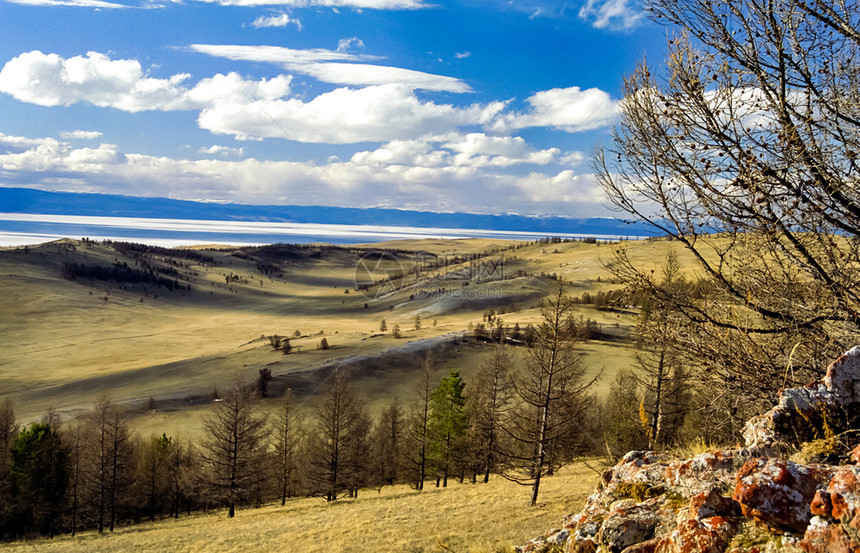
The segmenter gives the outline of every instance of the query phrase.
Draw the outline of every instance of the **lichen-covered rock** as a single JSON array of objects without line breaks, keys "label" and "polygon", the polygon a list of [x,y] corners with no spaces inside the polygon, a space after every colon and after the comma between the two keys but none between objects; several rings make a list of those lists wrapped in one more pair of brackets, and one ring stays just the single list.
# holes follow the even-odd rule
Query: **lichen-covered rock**
[{"label": "lichen-covered rock", "polygon": [[541,553],[550,550],[559,548],[565,544],[570,536],[570,529],[554,529],[541,536],[530,541],[523,546],[519,546],[514,548],[518,553]]},{"label": "lichen-covered rock", "polygon": [[743,434],[747,447],[778,447],[785,444],[796,444],[820,438],[822,429],[826,426],[837,432],[857,427],[860,422],[860,345],[848,351],[829,365],[824,378],[801,388],[781,390],[778,404],[765,414],[750,419],[746,424]]},{"label": "lichen-covered rock", "polygon": [[842,467],[834,474],[827,487],[827,491],[832,507],[830,514],[833,518],[843,523],[848,523],[855,519],[860,513],[860,467]]},{"label": "lichen-covered rock", "polygon": [[860,465],[860,445],[857,445],[849,454],[849,460],[851,463]]},{"label": "lichen-covered rock", "polygon": [[832,510],[832,502],[830,493],[824,490],[817,490],[810,505],[810,511],[815,516],[821,516],[830,517]]},{"label": "lichen-covered rock", "polygon": [[722,516],[712,516],[701,520],[689,519],[681,522],[672,533],[668,541],[660,546],[655,553],[723,553],[734,531],[734,525],[730,519]]},{"label": "lichen-covered rock", "polygon": [[840,524],[829,522],[822,517],[817,516],[812,518],[809,525],[806,530],[803,540],[798,544],[800,548],[808,553],[854,553],[858,547],[858,543],[854,542],[849,535]]},{"label": "lichen-covered rock", "polygon": [[[748,421],[744,434],[747,447],[701,454],[690,459],[679,459],[668,455],[645,451],[630,452],[605,474],[580,513],[565,517],[563,531],[555,530],[517,550],[533,552],[555,550],[564,542],[565,551],[576,553],[788,553],[860,553],[860,465],[860,445],[850,453],[847,466],[809,464],[811,458],[795,457],[793,462],[780,456],[792,442],[843,438],[831,433],[860,428],[860,346],[846,353],[830,365],[824,378],[803,388],[781,391],[779,405],[763,416]],[[851,445],[827,458],[827,462],[843,462]]]},{"label": "lichen-covered rock", "polygon": [[737,474],[737,483],[732,498],[740,504],[743,515],[764,523],[775,529],[786,529],[803,532],[812,516],[810,505],[817,490],[825,488],[834,472],[834,468],[818,465],[803,466],[784,459],[774,459],[756,458],[747,462]]},{"label": "lichen-covered rock", "polygon": [[615,502],[604,520],[596,537],[597,543],[608,551],[615,553],[619,552],[630,546],[649,540],[654,536],[656,528],[667,523],[673,518],[674,513],[664,509],[660,498],[652,498],[640,503],[633,499],[628,499]]},{"label": "lichen-covered rock", "polygon": [[696,495],[691,498],[688,510],[690,518],[700,520],[719,515],[736,516],[741,513],[739,504],[731,498],[723,496],[713,489],[708,492],[703,492]]},{"label": "lichen-covered rock", "polygon": [[707,452],[686,460],[677,459],[669,463],[664,473],[664,481],[676,492],[688,498],[700,493],[707,493],[716,488],[733,489],[735,485],[735,475],[740,467],[747,461],[757,455],[758,451],[746,449],[738,449],[713,452]]}]

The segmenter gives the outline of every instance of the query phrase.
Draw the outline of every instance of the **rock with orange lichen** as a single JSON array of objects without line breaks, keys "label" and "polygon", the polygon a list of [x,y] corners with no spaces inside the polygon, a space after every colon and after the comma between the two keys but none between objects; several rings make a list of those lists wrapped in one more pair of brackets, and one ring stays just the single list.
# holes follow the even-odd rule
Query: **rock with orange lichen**
[{"label": "rock with orange lichen", "polygon": [[764,415],[750,420],[744,430],[747,447],[708,452],[686,460],[655,452],[637,451],[628,453],[611,469],[604,472],[597,488],[580,513],[563,518],[564,530],[551,532],[519,549],[523,551],[563,551],[574,553],[784,553],[802,551],[809,553],[860,553],[860,445],[850,453],[844,466],[806,463],[784,459],[779,454],[800,441],[818,439],[825,428],[832,432],[860,428],[860,346],[831,363],[824,378],[805,387],[780,391],[780,404]]},{"label": "rock with orange lichen", "polygon": [[803,532],[812,516],[810,506],[817,490],[825,488],[836,470],[832,467],[817,465],[804,466],[784,459],[773,459],[757,458],[747,462],[737,474],[737,482],[732,498],[739,503],[744,516],[762,522],[775,529],[785,529]]}]

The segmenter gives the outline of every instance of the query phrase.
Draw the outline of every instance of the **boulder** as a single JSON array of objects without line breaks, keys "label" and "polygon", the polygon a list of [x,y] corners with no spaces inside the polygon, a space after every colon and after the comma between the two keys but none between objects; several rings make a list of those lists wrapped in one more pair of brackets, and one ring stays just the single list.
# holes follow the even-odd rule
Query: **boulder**
[{"label": "boulder", "polygon": [[778,404],[765,414],[752,418],[747,422],[743,431],[746,446],[750,448],[760,448],[764,447],[781,449],[788,445],[795,445],[823,437],[822,432],[825,427],[836,433],[858,427],[860,422],[860,345],[846,352],[829,365],[824,378],[801,388],[781,390]]},{"label": "boulder", "polygon": [[564,551],[577,553],[765,553],[805,551],[809,553],[860,553],[860,445],[845,457],[850,447],[826,459],[853,464],[835,465],[812,463],[801,454],[788,461],[782,454],[810,440],[838,439],[838,432],[860,428],[860,347],[855,347],[829,365],[825,377],[802,388],[781,390],[779,404],[767,413],[749,420],[744,430],[746,446],[702,454],[687,460],[651,451],[631,451],[611,469],[604,472],[594,492],[588,498],[582,512],[563,518],[563,531],[552,531],[526,545],[520,551],[548,551],[564,543]]},{"label": "boulder", "polygon": [[825,488],[834,472],[832,467],[816,465],[805,466],[783,459],[756,458],[747,462],[737,474],[737,481],[732,498],[739,503],[744,516],[766,524],[775,529],[786,529],[801,532],[805,529],[812,516],[810,506],[817,490]]}]

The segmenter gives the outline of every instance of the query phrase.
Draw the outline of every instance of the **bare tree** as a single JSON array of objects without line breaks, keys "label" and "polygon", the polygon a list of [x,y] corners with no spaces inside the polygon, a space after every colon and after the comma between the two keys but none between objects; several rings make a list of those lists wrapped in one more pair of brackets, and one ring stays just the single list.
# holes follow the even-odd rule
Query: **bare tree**
[{"label": "bare tree", "polygon": [[70,458],[69,469],[69,482],[68,491],[70,504],[69,508],[71,512],[71,532],[72,536],[76,535],[80,515],[81,501],[84,490],[84,459],[85,431],[82,423],[78,422],[69,428],[65,435]]},{"label": "bare tree", "polygon": [[483,469],[483,481],[487,484],[491,473],[497,469],[499,450],[499,443],[502,422],[510,406],[512,390],[511,384],[512,364],[508,350],[503,344],[493,348],[492,354],[479,365],[478,370],[470,386],[472,390],[467,399],[467,409],[472,420],[470,426],[475,457],[479,467]]},{"label": "bare tree", "polygon": [[404,413],[397,398],[382,412],[374,429],[372,449],[372,474],[376,483],[380,488],[384,485],[390,485],[402,480],[402,461],[405,437],[404,432]]},{"label": "bare tree", "polygon": [[[772,403],[779,388],[806,383],[834,356],[851,345],[860,327],[860,190],[860,100],[857,80],[860,75],[860,7],[855,0],[785,0],[771,3],[757,0],[646,0],[645,5],[657,19],[681,29],[670,37],[667,66],[658,71],[644,63],[625,81],[625,96],[611,146],[597,150],[594,159],[599,178],[614,207],[684,245],[698,264],[711,292],[706,296],[675,295],[659,286],[644,267],[636,266],[625,256],[618,260],[627,282],[646,287],[687,319],[684,346],[697,366],[724,390],[722,418],[744,420],[744,409]],[[726,397],[743,398],[740,405],[728,405]]]},{"label": "bare tree", "polygon": [[412,405],[406,444],[408,461],[413,473],[413,481],[416,489],[423,490],[424,481],[426,477],[428,468],[428,447],[430,439],[429,424],[431,411],[432,381],[432,375],[434,368],[434,360],[432,355],[428,352],[419,374],[417,386],[417,396]]},{"label": "bare tree", "polygon": [[106,525],[113,532],[117,519],[120,503],[134,482],[133,467],[133,450],[130,433],[124,414],[106,395],[97,400],[93,410],[87,414],[85,423],[86,441],[84,472],[90,507],[95,513],[98,532],[103,533]]},{"label": "bare tree", "polygon": [[167,470],[168,490],[170,505],[170,515],[177,519],[184,501],[190,515],[191,502],[198,490],[197,485],[197,476],[200,468],[199,459],[195,456],[192,444],[186,440],[174,437],[169,452]]},{"label": "bare tree", "polygon": [[152,436],[137,447],[139,455],[138,466],[138,482],[142,496],[146,498],[146,505],[145,509],[150,520],[154,521],[156,516],[162,513],[168,498],[168,492],[169,480],[168,476],[170,453],[173,446],[173,440],[165,434],[161,436]]},{"label": "bare tree", "polygon": [[312,493],[322,497],[329,501],[334,501],[343,494],[354,490],[356,468],[355,464],[356,442],[365,438],[362,434],[368,431],[365,425],[366,417],[359,399],[352,391],[345,373],[337,368],[329,379],[326,392],[316,412],[316,430],[310,437],[310,446],[308,464],[308,478]]},{"label": "bare tree", "polygon": [[292,392],[288,388],[281,401],[273,421],[272,430],[273,444],[276,457],[278,489],[282,506],[286,504],[286,499],[297,494],[299,482],[299,454],[304,432],[303,427],[304,415],[298,411]]},{"label": "bare tree", "polygon": [[253,407],[254,388],[238,377],[220,401],[213,402],[210,413],[203,421],[203,427],[206,433],[202,446],[201,457],[207,469],[203,477],[205,482],[228,509],[228,517],[234,517],[236,506],[247,500],[254,485],[262,478],[263,468],[259,462],[259,451],[263,445],[263,435],[265,419],[257,415]]},{"label": "bare tree", "polygon": [[566,323],[575,304],[566,292],[564,281],[559,281],[553,294],[545,300],[541,312],[542,322],[535,332],[535,346],[529,350],[529,358],[524,371],[513,379],[518,404],[513,410],[504,429],[512,443],[506,454],[507,462],[505,476],[519,483],[530,485],[532,489],[530,504],[536,505],[542,477],[553,468],[553,460],[561,458],[560,446],[575,437],[578,423],[593,400],[588,392],[598,378],[586,379],[585,368],[566,331]]}]

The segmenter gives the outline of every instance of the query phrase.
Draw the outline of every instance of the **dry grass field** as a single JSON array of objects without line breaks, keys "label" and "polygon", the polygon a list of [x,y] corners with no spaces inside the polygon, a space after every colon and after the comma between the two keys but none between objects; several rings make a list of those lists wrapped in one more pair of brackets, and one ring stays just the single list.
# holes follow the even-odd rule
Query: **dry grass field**
[{"label": "dry grass field", "polygon": [[[252,380],[263,367],[275,374],[274,391],[292,387],[309,406],[326,370],[336,365],[349,366],[354,384],[376,411],[396,396],[407,402],[414,373],[427,351],[434,351],[440,374],[454,367],[469,377],[488,347],[462,338],[468,325],[479,323],[488,308],[500,313],[505,323],[525,325],[538,319],[538,304],[554,281],[541,275],[557,274],[568,281],[571,295],[615,288],[601,263],[611,257],[611,245],[582,243],[530,244],[485,240],[429,240],[348,247],[313,246],[266,249],[198,248],[199,260],[158,252],[137,256],[120,248],[96,242],[60,241],[24,250],[0,250],[0,296],[4,301],[0,330],[0,400],[10,399],[21,422],[35,421],[51,408],[67,420],[88,409],[101,393],[134,408],[134,427],[145,433],[192,434],[214,388],[228,385],[239,373]],[[62,277],[64,263],[153,269],[192,288],[172,291],[144,284],[120,284],[82,278],[67,280]],[[616,370],[630,362],[629,343],[592,341],[581,346],[591,371],[602,371],[604,388]],[[377,286],[361,293],[356,288],[362,256],[375,251],[389,252],[388,267],[407,272],[389,291]],[[581,306],[581,315],[620,335],[629,334],[634,318]],[[627,242],[633,259],[657,266],[671,245],[664,241]],[[295,354],[285,355],[269,347],[266,335],[292,336]],[[503,271],[484,279],[479,271],[487,266]],[[476,261],[463,257],[482,252],[488,256]],[[392,337],[393,325],[400,325],[402,338]],[[317,349],[322,337],[332,346],[327,350]],[[422,329],[414,330],[415,316],[421,316]],[[147,409],[151,397],[157,403],[154,411]],[[390,331],[378,331],[382,318]]]},{"label": "dry grass field", "polygon": [[[19,422],[26,425],[53,409],[65,422],[90,409],[102,393],[126,407],[136,436],[162,435],[199,440],[202,417],[209,413],[213,390],[231,385],[237,374],[253,380],[264,367],[272,371],[271,397],[257,402],[262,413],[274,411],[280,395],[289,386],[305,411],[311,412],[326,376],[335,366],[344,369],[374,416],[396,397],[406,406],[414,399],[418,370],[430,352],[439,376],[458,368],[467,381],[492,347],[469,332],[491,309],[509,326],[539,322],[541,302],[561,276],[573,296],[617,289],[603,264],[611,258],[613,245],[577,242],[527,244],[484,240],[418,241],[343,247],[321,245],[256,248],[195,248],[196,255],[168,250],[132,250],[122,245],[65,240],[23,250],[0,250],[0,296],[4,302],[0,323],[0,401],[11,400]],[[598,477],[586,464],[575,464],[542,481],[540,507],[527,508],[528,489],[495,477],[489,485],[453,484],[447,489],[428,488],[419,493],[403,485],[362,491],[359,498],[328,504],[312,498],[239,511],[234,520],[219,511],[124,527],[106,536],[93,533],[0,545],[0,551],[123,552],[127,551],[478,552],[504,552],[558,524],[563,515],[577,511]],[[599,374],[598,395],[604,395],[617,370],[631,364],[634,315],[625,311],[600,311],[589,305],[577,305],[578,316],[599,322],[602,338],[578,344],[590,374]],[[657,268],[672,246],[662,239],[627,243],[632,260]],[[86,273],[68,280],[71,265],[85,272],[96,266],[145,280],[89,278]],[[292,353],[287,355],[270,347],[269,335],[291,336]],[[146,274],[174,280],[173,290],[146,280]],[[525,348],[512,347],[514,357],[525,358]],[[324,337],[331,348],[318,348]],[[382,318],[389,330],[380,332]],[[397,324],[401,337],[391,334]]]},{"label": "dry grass field", "polygon": [[451,482],[447,489],[426,488],[421,493],[404,486],[361,491],[358,498],[327,504],[319,499],[301,499],[288,502],[286,506],[274,505],[239,510],[234,519],[227,519],[225,510],[121,527],[112,533],[85,532],[73,537],[66,535],[55,538],[0,544],[1,552],[114,553],[138,552],[167,553],[295,552],[310,553],[388,552],[419,553],[442,552],[473,553],[504,553],[553,527],[558,527],[563,515],[578,511],[598,480],[598,475],[583,463],[566,467],[542,481],[540,505],[533,508],[527,507],[528,489],[496,477],[488,485]]}]

